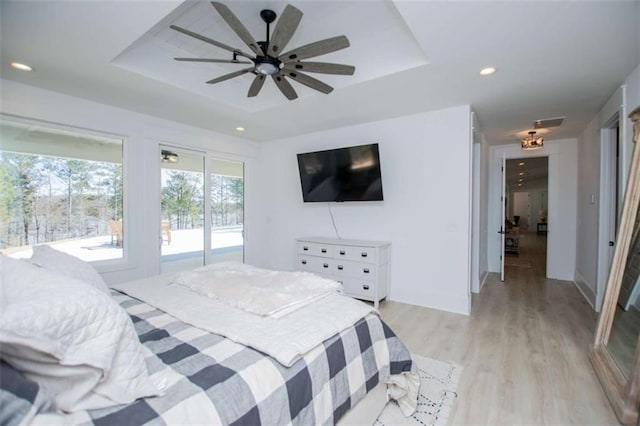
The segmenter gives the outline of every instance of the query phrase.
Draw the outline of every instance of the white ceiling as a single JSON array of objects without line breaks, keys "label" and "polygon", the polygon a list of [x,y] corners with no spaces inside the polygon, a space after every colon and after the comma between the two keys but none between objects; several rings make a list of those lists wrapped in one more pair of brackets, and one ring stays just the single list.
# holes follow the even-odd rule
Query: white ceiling
[{"label": "white ceiling", "polygon": [[[245,99],[251,77],[241,77],[214,85],[203,84],[207,80],[235,69],[238,65],[215,66],[172,62],[171,57],[205,55],[226,58],[226,53],[165,29],[169,22],[178,22],[185,26],[201,29],[217,40],[247,51],[207,2],[183,5],[181,1],[0,1],[1,60],[0,77],[234,135],[236,125],[247,128],[243,136],[255,140],[270,140],[348,125],[471,103],[489,143],[512,143],[531,128],[533,120],[566,115],[565,124],[546,133],[545,140],[577,136],[640,61],[640,1],[392,1],[291,1],[305,14],[289,48],[344,33],[350,40],[352,47],[317,59],[323,61],[356,65],[354,77],[313,75],[337,88],[328,96],[293,83],[301,98],[288,102],[268,81],[257,98]],[[286,1],[230,1],[225,2],[259,40],[263,38],[264,27],[257,14],[266,7],[281,12]],[[36,71],[26,74],[8,67],[13,60],[29,63]],[[477,72],[486,65],[498,66],[498,72],[490,77],[480,77]]]}]

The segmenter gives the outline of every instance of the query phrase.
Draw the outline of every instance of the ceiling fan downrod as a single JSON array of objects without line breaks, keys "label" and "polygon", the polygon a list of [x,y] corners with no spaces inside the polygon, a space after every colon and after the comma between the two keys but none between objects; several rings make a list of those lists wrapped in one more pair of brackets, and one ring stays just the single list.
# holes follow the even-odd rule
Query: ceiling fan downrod
[{"label": "ceiling fan downrod", "polygon": [[257,73],[264,75],[273,75],[280,71],[281,65],[281,61],[276,58],[272,57],[267,54],[270,40],[270,24],[275,21],[277,15],[273,10],[265,9],[260,12],[261,19],[266,23],[266,41],[259,41],[257,42],[264,56],[257,56],[254,61]]},{"label": "ceiling fan downrod", "polygon": [[260,12],[261,19],[266,23],[266,41],[262,42],[258,42],[266,57],[268,47],[270,40],[270,24],[274,22],[277,16],[277,14],[273,10],[265,9]]}]

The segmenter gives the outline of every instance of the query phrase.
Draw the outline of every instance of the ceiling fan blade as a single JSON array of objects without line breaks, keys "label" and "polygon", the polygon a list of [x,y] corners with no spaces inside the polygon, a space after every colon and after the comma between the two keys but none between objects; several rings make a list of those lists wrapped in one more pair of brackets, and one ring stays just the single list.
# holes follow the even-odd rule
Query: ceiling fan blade
[{"label": "ceiling fan blade", "polygon": [[224,75],[206,82],[208,84],[213,84],[227,80],[241,75],[245,74],[254,70],[254,67],[249,67],[251,68],[247,68],[227,74]]},{"label": "ceiling fan blade", "polygon": [[296,99],[298,96],[291,84],[279,73],[276,74],[272,75],[273,80],[282,93],[290,100]]},{"label": "ceiling fan blade", "polygon": [[297,71],[288,71],[281,73],[297,82],[311,88],[319,91],[326,94],[332,92],[334,88],[314,78]]},{"label": "ceiling fan blade", "polygon": [[303,14],[300,10],[291,5],[287,5],[277,22],[276,26],[270,39],[267,53],[271,56],[276,57],[281,53],[291,39],[297,28],[302,18]]},{"label": "ceiling fan blade", "polygon": [[247,97],[255,97],[260,91],[263,86],[266,79],[266,76],[262,74],[258,74],[253,81],[249,89]]},{"label": "ceiling fan blade", "polygon": [[290,71],[300,71],[317,73],[341,75],[353,75],[355,71],[355,67],[354,66],[339,64],[316,62],[292,62],[285,65],[283,69]]},{"label": "ceiling fan blade", "polygon": [[247,29],[226,5],[218,2],[210,2],[220,15],[245,44],[247,44],[256,55],[263,56],[264,54],[257,42]]},{"label": "ceiling fan blade", "polygon": [[302,46],[282,54],[278,59],[284,63],[287,63],[322,55],[346,48],[350,46],[349,42],[346,36],[342,35],[322,40]]},{"label": "ceiling fan blade", "polygon": [[196,58],[189,58],[175,57],[177,58],[172,58],[177,61],[192,62],[196,62],[219,63],[223,63],[244,64],[250,64],[253,62],[247,61],[232,60],[222,59]]},{"label": "ceiling fan blade", "polygon": [[231,52],[244,57],[251,59],[252,57],[248,54],[225,44],[214,40],[199,34],[193,32],[175,25],[170,25],[170,28],[176,31],[197,39],[213,45],[220,48]]}]

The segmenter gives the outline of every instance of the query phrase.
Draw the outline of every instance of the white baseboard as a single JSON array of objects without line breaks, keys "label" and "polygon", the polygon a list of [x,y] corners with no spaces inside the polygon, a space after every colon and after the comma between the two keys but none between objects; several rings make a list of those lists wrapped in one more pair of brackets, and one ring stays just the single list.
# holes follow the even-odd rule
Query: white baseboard
[{"label": "white baseboard", "polygon": [[390,298],[390,300],[407,304],[449,312],[464,315],[470,315],[470,298],[453,296],[448,294],[436,293],[430,293],[428,297],[420,298],[423,300],[419,300],[414,297],[406,299],[401,297],[396,297]]},{"label": "white baseboard", "polygon": [[575,278],[574,283],[578,289],[595,311],[596,294],[595,293],[581,274],[577,270],[575,273]]}]

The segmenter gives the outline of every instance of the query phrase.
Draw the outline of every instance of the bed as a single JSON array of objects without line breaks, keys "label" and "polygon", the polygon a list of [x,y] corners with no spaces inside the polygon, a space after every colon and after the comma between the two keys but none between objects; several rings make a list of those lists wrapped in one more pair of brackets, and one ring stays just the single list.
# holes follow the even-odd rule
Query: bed
[{"label": "bed", "polygon": [[[98,409],[79,410],[64,414],[41,412],[28,420],[33,424],[110,424],[127,425],[150,424],[232,424],[242,425],[317,424],[334,424],[371,391],[380,395],[380,390],[390,386],[388,393],[396,396],[402,409],[410,413],[415,407],[419,383],[410,354],[404,345],[375,312],[370,312],[307,350],[308,344],[299,343],[302,353],[296,356],[286,348],[267,354],[272,348],[239,343],[247,336],[233,334],[233,340],[213,331],[231,312],[228,306],[219,307],[220,303],[174,283],[170,277],[155,277],[117,286],[111,290],[111,298],[127,312],[140,341],[149,378],[162,386],[160,395],[136,399],[132,402]],[[339,299],[321,298],[282,317],[265,321],[279,324],[288,317],[302,318],[306,310],[323,309],[321,304],[360,303],[338,294]],[[31,412],[46,411],[47,405],[36,401],[24,403]],[[275,331],[274,342],[291,340],[287,331]],[[223,332],[234,334],[235,328],[223,325]],[[249,314],[243,311],[238,318],[240,325]],[[376,402],[374,410],[381,411],[384,405]],[[298,346],[294,340],[289,346]]]}]

